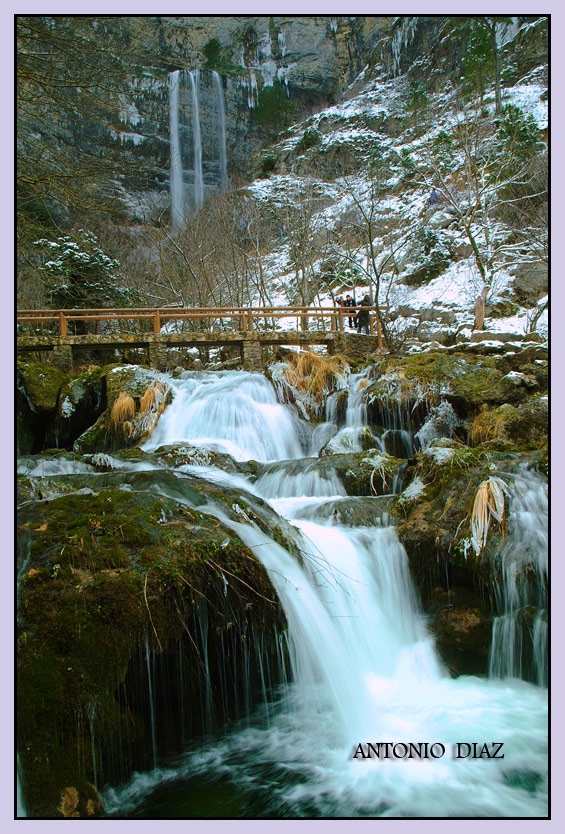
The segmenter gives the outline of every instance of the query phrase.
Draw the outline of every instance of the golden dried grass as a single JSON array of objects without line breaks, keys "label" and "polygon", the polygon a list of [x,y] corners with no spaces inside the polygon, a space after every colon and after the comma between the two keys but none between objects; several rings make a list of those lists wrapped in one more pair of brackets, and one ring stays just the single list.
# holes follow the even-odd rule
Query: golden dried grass
[{"label": "golden dried grass", "polygon": [[140,414],[145,415],[152,411],[157,411],[164,401],[166,392],[168,389],[158,380],[156,380],[153,385],[148,386],[141,399],[140,404]]},{"label": "golden dried grass", "polygon": [[490,477],[480,484],[476,494],[471,517],[472,542],[476,551],[479,555],[486,545],[490,526],[493,520],[499,525],[500,529],[504,531],[505,517],[505,495],[508,491],[505,483],[500,478]]},{"label": "golden dried grass", "polygon": [[110,414],[110,425],[115,431],[120,430],[124,423],[132,420],[135,414],[135,401],[130,395],[123,391],[120,391],[112,406]]},{"label": "golden dried grass", "polygon": [[293,388],[308,394],[318,400],[335,390],[337,386],[337,380],[344,370],[342,362],[338,358],[321,356],[311,352],[305,352],[292,357],[285,370],[285,377],[288,384]]},{"label": "golden dried grass", "polygon": [[72,787],[67,787],[62,790],[58,810],[64,818],[79,818],[79,813],[77,809],[79,799],[79,794],[76,788]]}]

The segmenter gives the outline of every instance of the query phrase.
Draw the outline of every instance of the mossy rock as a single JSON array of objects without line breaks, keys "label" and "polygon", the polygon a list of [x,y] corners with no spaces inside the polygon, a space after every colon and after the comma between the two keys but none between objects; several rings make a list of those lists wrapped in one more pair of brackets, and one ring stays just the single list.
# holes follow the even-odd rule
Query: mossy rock
[{"label": "mossy rock", "polygon": [[71,449],[75,439],[88,429],[106,408],[107,402],[105,378],[108,372],[108,368],[96,368],[71,379],[62,386],[60,390],[55,414],[52,419],[46,435],[46,443],[64,448]]},{"label": "mossy rock", "polygon": [[121,446],[117,441],[113,433],[110,428],[110,415],[106,409],[98,418],[93,425],[88,428],[73,442],[73,451],[83,454],[102,452],[113,452]]},{"label": "mossy rock", "polygon": [[525,402],[531,397],[532,392],[543,393],[547,386],[547,364],[527,348],[518,354],[495,356],[475,356],[460,352],[449,353],[429,351],[401,358],[388,356],[376,364],[370,372],[371,381],[367,389],[368,412],[371,423],[382,423],[400,411],[405,415],[406,426],[416,431],[425,420],[428,409],[443,399],[450,402],[461,419],[472,419],[485,405],[492,407]]},{"label": "mossy rock", "polygon": [[470,421],[469,436],[472,443],[486,448],[500,450],[524,450],[547,449],[548,443],[549,419],[548,402],[546,398],[535,397],[518,405],[505,404],[496,408],[485,408]]},{"label": "mossy rock", "polygon": [[[407,473],[410,478],[419,478],[425,488],[414,499],[407,501],[401,493],[392,511],[398,519],[397,533],[408,554],[412,576],[425,598],[434,584],[441,585],[446,581],[446,572],[459,571],[466,587],[473,587],[479,576],[481,582],[488,576],[484,555],[479,556],[469,547],[471,514],[478,488],[483,481],[493,474],[491,458],[485,451],[461,447],[455,450],[455,454],[440,463],[431,455],[419,453]],[[494,528],[490,535],[488,548],[496,547],[497,534]]]},{"label": "mossy rock", "polygon": [[471,601],[466,604],[459,601],[457,587],[449,593],[449,602],[438,611],[433,621],[432,629],[439,654],[454,674],[468,674],[485,675],[488,670],[488,661],[492,632],[492,617],[483,610],[479,599],[474,601],[478,606]]},{"label": "mossy rock", "polygon": [[[18,743],[29,814],[38,817],[60,817],[68,806],[83,818],[96,811],[92,747],[109,783],[123,778],[124,773],[113,770],[111,750],[119,738],[120,751],[131,750],[141,757],[150,744],[151,734],[146,715],[131,713],[132,705],[119,695],[122,683],[131,672],[132,660],[148,638],[151,652],[175,658],[180,650],[192,654],[200,638],[192,619],[198,605],[208,606],[210,652],[228,631],[232,645],[243,643],[250,628],[270,634],[284,626],[269,577],[250,549],[217,519],[153,490],[123,490],[113,472],[100,476],[99,491],[86,495],[75,492],[52,500],[26,504],[20,511],[19,539],[24,560],[19,596],[18,677]],[[187,713],[200,710],[202,687],[208,686],[197,654],[186,668],[193,668],[190,686],[195,698],[184,705]],[[77,791],[78,803],[60,801],[67,787]],[[130,771],[140,766],[139,758],[126,763]],[[219,685],[212,672],[213,686]]]},{"label": "mossy rock", "polygon": [[17,365],[17,381],[18,389],[23,393],[33,412],[48,414],[55,410],[60,390],[68,378],[66,373],[51,365],[19,359]]}]

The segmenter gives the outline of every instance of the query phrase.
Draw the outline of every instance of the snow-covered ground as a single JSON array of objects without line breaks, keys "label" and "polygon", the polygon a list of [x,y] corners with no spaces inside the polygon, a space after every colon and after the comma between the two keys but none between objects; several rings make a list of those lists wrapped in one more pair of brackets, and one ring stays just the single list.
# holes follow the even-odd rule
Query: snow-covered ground
[{"label": "snow-covered ground", "polygon": [[[472,102],[461,106],[450,85],[429,99],[425,117],[410,121],[402,133],[380,129],[387,119],[406,116],[407,77],[369,78],[367,66],[346,92],[341,103],[317,113],[290,129],[274,150],[287,171],[254,181],[247,190],[250,197],[288,214],[304,212],[308,204],[307,233],[312,245],[302,263],[298,265],[292,244],[292,229],[263,258],[262,267],[271,291],[270,304],[296,303],[296,271],[306,271],[311,281],[313,304],[331,306],[336,296],[351,290],[357,300],[374,290],[374,271],[369,259],[368,242],[348,245],[342,237],[345,228],[351,233],[370,219],[378,269],[386,262],[395,266],[382,268],[379,300],[392,312],[397,330],[411,327],[416,330],[425,321],[425,338],[434,341],[434,328],[467,337],[471,332],[476,300],[484,285],[467,236],[446,199],[432,210],[428,204],[430,189],[426,180],[410,181],[400,161],[403,153],[420,161],[441,131],[449,132],[464,122],[473,108]],[[499,258],[489,277],[485,329],[494,334],[514,334],[521,338],[533,328],[547,339],[547,297],[529,307],[516,304],[513,289],[517,263],[499,254],[509,231],[494,214],[482,230],[476,224],[473,231]],[[518,107],[544,131],[548,123],[546,67],[540,65],[517,83],[503,89],[503,103]],[[443,250],[450,250],[445,270],[428,282],[403,280],[422,265],[422,256],[414,241],[422,229],[435,234]],[[340,145],[357,163],[357,171],[330,179],[317,173],[316,161]],[[377,193],[368,173],[368,162],[375,151],[387,160]],[[328,259],[341,260],[341,266],[331,290],[319,278]],[[511,316],[489,316],[489,311],[499,303],[513,301]],[[299,143],[307,131],[317,131],[314,143],[301,154]],[[494,112],[494,90],[487,90],[482,103],[483,111]],[[507,26],[501,34],[506,44],[516,36],[518,25]],[[463,190],[458,196],[461,206],[472,206],[474,195]],[[278,322],[281,329],[297,327],[294,318]],[[293,173],[310,169],[311,175]]]}]

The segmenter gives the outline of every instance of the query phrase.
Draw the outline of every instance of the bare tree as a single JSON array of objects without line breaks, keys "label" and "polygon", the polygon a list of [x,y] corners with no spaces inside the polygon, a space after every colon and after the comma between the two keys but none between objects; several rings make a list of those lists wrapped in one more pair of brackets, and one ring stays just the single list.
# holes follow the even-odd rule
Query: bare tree
[{"label": "bare tree", "polygon": [[[438,190],[445,206],[469,242],[480,279],[476,308],[476,329],[482,329],[485,303],[499,273],[513,264],[538,260],[547,248],[547,223],[544,217],[547,200],[547,181],[537,164],[545,154],[539,131],[533,120],[514,107],[508,107],[501,118],[494,123],[475,114],[464,114],[450,134],[444,131],[438,132],[433,141],[413,156],[405,155],[402,161],[413,186]],[[512,226],[512,218],[529,218],[529,232],[525,236],[519,222]]]}]

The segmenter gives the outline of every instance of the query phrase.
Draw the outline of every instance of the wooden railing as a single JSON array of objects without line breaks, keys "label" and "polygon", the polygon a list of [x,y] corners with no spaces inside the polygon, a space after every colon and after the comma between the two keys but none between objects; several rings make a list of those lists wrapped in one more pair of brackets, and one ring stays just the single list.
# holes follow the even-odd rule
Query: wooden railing
[{"label": "wooden railing", "polygon": [[[182,308],[178,307],[154,308],[115,308],[52,310],[18,310],[17,315],[18,332],[30,334],[32,328],[34,333],[39,333],[44,325],[58,325],[58,335],[64,337],[71,334],[73,324],[95,324],[105,322],[104,332],[127,332],[127,323],[149,323],[148,331],[159,334],[173,328],[166,323],[177,322],[192,322],[200,325],[200,330],[236,330],[246,332],[258,331],[263,332],[293,328],[287,322],[285,328],[276,326],[284,319],[295,319],[297,332],[307,330],[311,327],[318,331],[345,331],[348,319],[355,317],[358,307],[298,307],[294,306],[262,307],[221,307]],[[383,339],[376,309],[372,308],[370,312],[369,332],[378,336],[380,345]],[[110,328],[109,324],[118,325]]]}]

